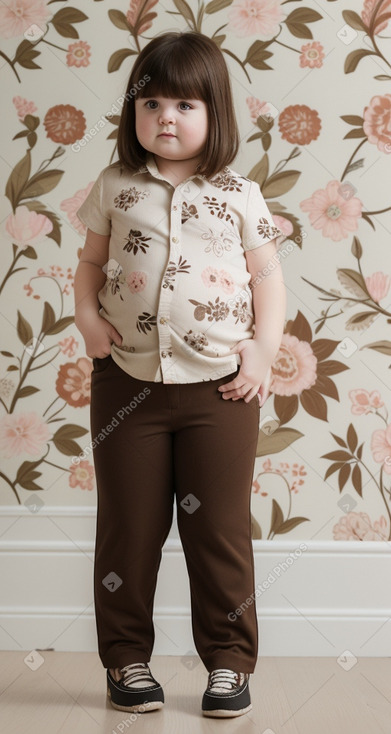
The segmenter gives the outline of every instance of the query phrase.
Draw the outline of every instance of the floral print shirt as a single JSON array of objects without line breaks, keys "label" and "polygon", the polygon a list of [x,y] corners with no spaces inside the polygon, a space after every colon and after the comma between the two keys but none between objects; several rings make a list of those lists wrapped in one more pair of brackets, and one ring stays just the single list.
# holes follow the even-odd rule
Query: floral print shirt
[{"label": "floral print shirt", "polygon": [[195,173],[176,187],[159,173],[153,154],[148,153],[145,164],[135,172],[121,172],[117,162],[103,169],[77,213],[78,218],[90,229],[101,235],[110,235],[108,261],[104,267],[106,282],[98,293],[100,305],[99,314],[110,322],[122,336],[122,346],[112,343],[111,354],[114,361],[126,372],[137,379],[168,383],[188,383],[218,379],[235,371],[240,363],[240,354],[226,354],[240,340],[254,337],[254,318],[245,251],[256,248],[283,234],[274,222],[257,183],[226,167],[210,178]]}]

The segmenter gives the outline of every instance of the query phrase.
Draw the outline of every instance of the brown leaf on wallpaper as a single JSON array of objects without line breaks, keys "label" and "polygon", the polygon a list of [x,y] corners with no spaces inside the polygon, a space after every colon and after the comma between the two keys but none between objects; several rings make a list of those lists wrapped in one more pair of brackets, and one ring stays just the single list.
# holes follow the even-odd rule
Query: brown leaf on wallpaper
[{"label": "brown leaf on wallpaper", "polygon": [[72,23],[77,23],[88,20],[88,16],[78,9],[73,7],[67,7],[59,10],[50,21],[53,26],[60,35],[66,38],[79,38],[78,32],[72,25]]},{"label": "brown leaf on wallpaper", "polygon": [[359,260],[362,256],[363,252],[362,248],[361,243],[358,237],[354,236],[351,248],[351,251],[354,257],[355,257]]},{"label": "brown leaf on wallpaper", "polygon": [[196,22],[192,11],[188,3],[184,0],[174,0],[174,3],[177,9],[186,21],[190,21],[195,28],[196,26]]},{"label": "brown leaf on wallpaper", "polygon": [[45,335],[49,329],[54,325],[56,320],[55,313],[51,305],[45,300],[44,305],[41,330]]},{"label": "brown leaf on wallpaper", "polygon": [[30,175],[31,167],[31,158],[30,151],[27,151],[25,156],[16,164],[11,173],[6,184],[5,193],[11,204],[13,209],[15,210],[20,200],[20,195],[23,190]]},{"label": "brown leaf on wallpaper", "polygon": [[291,170],[289,171],[281,172],[273,175],[266,181],[262,189],[262,193],[265,198],[271,198],[279,196],[288,192],[294,187],[301,173],[301,171]]},{"label": "brown leaf on wallpaper", "polygon": [[356,271],[347,268],[341,269],[337,268],[337,276],[341,284],[351,293],[357,297],[365,299],[370,298],[370,295],[367,289],[364,279],[361,274]]},{"label": "brown leaf on wallpaper", "polygon": [[257,182],[261,189],[267,177],[269,170],[269,161],[268,156],[266,153],[259,162],[252,168],[247,177]]},{"label": "brown leaf on wallpaper", "polygon": [[267,64],[265,60],[273,55],[272,52],[266,50],[267,42],[255,41],[249,48],[245,59],[243,65],[249,63],[254,69],[262,70],[271,69],[271,67]]},{"label": "brown leaf on wallpaper", "polygon": [[258,522],[251,513],[251,535],[252,539],[262,539],[262,532],[260,524]]},{"label": "brown leaf on wallpaper", "polygon": [[339,489],[341,492],[343,488],[347,482],[350,476],[351,467],[349,464],[345,464],[340,470],[338,480]]},{"label": "brown leaf on wallpaper", "polygon": [[327,404],[325,400],[321,394],[314,391],[315,390],[304,389],[300,394],[301,404],[305,411],[314,417],[324,421],[328,421],[327,414]]},{"label": "brown leaf on wallpaper", "polygon": [[356,431],[352,423],[350,423],[348,427],[347,434],[347,440],[348,446],[353,455],[353,453],[354,453],[358,443],[358,439]]},{"label": "brown leaf on wallpaper", "polygon": [[369,31],[361,17],[355,12],[350,10],[343,10],[342,13],[344,19],[347,24],[356,30],[360,30],[365,32]]},{"label": "brown leaf on wallpaper", "polygon": [[366,56],[371,55],[377,55],[376,52],[368,50],[362,49],[358,49],[353,51],[346,57],[344,65],[344,70],[345,74],[353,72],[356,68],[360,60]]},{"label": "brown leaf on wallpaper", "polygon": [[25,187],[19,199],[22,199],[38,197],[49,192],[57,186],[61,179],[65,171],[54,169],[35,174],[30,180]]},{"label": "brown leaf on wallpaper", "polygon": [[384,340],[380,341],[365,345],[365,348],[370,349],[377,351],[386,355],[391,355],[391,342],[389,341]]},{"label": "brown leaf on wallpaper", "polygon": [[375,312],[361,312],[349,318],[344,327],[348,330],[362,330],[368,328],[379,315]]},{"label": "brown leaf on wallpaper", "polygon": [[33,61],[34,58],[40,55],[40,51],[35,50],[31,43],[27,40],[23,40],[19,45],[16,50],[15,55],[15,62],[17,61],[18,64],[24,68],[29,69],[41,69],[41,67]]},{"label": "brown leaf on wallpaper", "polygon": [[363,117],[361,117],[357,115],[341,115],[340,118],[341,119],[347,123],[351,125],[358,125],[362,127],[364,121]]},{"label": "brown leaf on wallpaper", "polygon": [[280,452],[287,448],[290,444],[302,437],[304,434],[297,430],[289,428],[277,428],[272,434],[266,435],[261,429],[259,432],[256,456],[258,457]]},{"label": "brown leaf on wallpaper", "polygon": [[114,9],[108,9],[108,15],[113,25],[122,30],[130,30],[128,21],[125,15],[122,11]]},{"label": "brown leaf on wallpaper", "polygon": [[109,59],[108,64],[108,72],[111,73],[118,70],[125,59],[130,56],[137,54],[137,51],[130,49],[119,49],[112,54]]},{"label": "brown leaf on wallpaper", "polygon": [[17,333],[19,337],[23,344],[27,344],[31,340],[33,336],[33,331],[31,326],[27,320],[22,315],[18,309],[17,311],[18,316],[17,321]]},{"label": "brown leaf on wallpaper", "polygon": [[212,13],[217,12],[231,5],[233,1],[234,0],[212,0],[212,1],[208,3],[205,7],[204,12],[208,14]]},{"label": "brown leaf on wallpaper", "polygon": [[360,466],[356,463],[353,467],[352,472],[352,483],[353,485],[360,497],[362,496],[362,475]]}]

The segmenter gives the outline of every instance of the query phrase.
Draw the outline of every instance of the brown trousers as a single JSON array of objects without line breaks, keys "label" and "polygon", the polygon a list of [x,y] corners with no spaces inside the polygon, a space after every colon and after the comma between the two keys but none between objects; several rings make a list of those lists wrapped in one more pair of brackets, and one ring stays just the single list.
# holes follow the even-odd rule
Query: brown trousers
[{"label": "brown trousers", "polygon": [[176,496],[177,522],[190,583],[192,632],[196,649],[208,672],[221,667],[252,674],[257,660],[258,638],[250,506],[252,482],[259,428],[260,408],[257,395],[251,401],[223,399],[217,387],[232,380],[239,370],[218,379],[194,383],[167,384],[140,380],[128,375],[110,356],[94,359],[91,380],[91,433],[98,498],[94,571],[94,595],[99,654],[104,668],[120,668],[135,662],[150,662],[154,642],[153,605],[162,548],[172,525],[174,496]]}]

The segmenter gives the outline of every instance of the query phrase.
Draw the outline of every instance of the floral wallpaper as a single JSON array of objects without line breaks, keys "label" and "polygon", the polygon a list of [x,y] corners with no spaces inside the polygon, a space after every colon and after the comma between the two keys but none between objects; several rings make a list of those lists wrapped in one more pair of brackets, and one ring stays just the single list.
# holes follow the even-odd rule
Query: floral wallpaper
[{"label": "floral wallpaper", "polygon": [[262,409],[252,497],[253,539],[281,538],[380,541],[391,539],[391,425],[388,421],[391,343],[390,244],[391,220],[391,0],[300,0],[1,0],[0,24],[3,95],[7,112],[1,141],[4,177],[1,224],[2,229],[0,395],[1,505],[25,505],[34,513],[46,505],[95,505],[96,489],[89,429],[91,359],[85,355],[83,339],[74,324],[74,276],[86,230],[75,214],[103,167],[116,160],[114,149],[125,84],[136,56],[154,35],[169,30],[198,30],[210,36],[221,49],[230,70],[241,137],[241,152],[231,167],[258,182],[277,226],[283,231],[277,255],[282,263],[288,298],[287,317],[280,349],[273,363],[270,394]]}]

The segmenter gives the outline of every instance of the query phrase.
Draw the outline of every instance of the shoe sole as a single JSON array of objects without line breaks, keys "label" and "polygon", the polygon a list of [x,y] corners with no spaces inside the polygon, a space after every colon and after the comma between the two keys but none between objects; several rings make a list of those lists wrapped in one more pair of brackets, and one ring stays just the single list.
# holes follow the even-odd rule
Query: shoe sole
[{"label": "shoe sole", "polygon": [[163,708],[164,702],[160,701],[154,701],[146,702],[142,704],[136,704],[128,706],[118,704],[113,701],[111,696],[111,692],[109,686],[107,686],[107,696],[109,699],[112,707],[118,710],[127,712],[142,713],[146,713],[150,711]]},{"label": "shoe sole", "polygon": [[250,705],[242,709],[236,711],[234,710],[223,709],[207,710],[202,710],[203,715],[210,717],[223,718],[234,717],[239,716],[248,712],[252,709],[252,703]]}]

